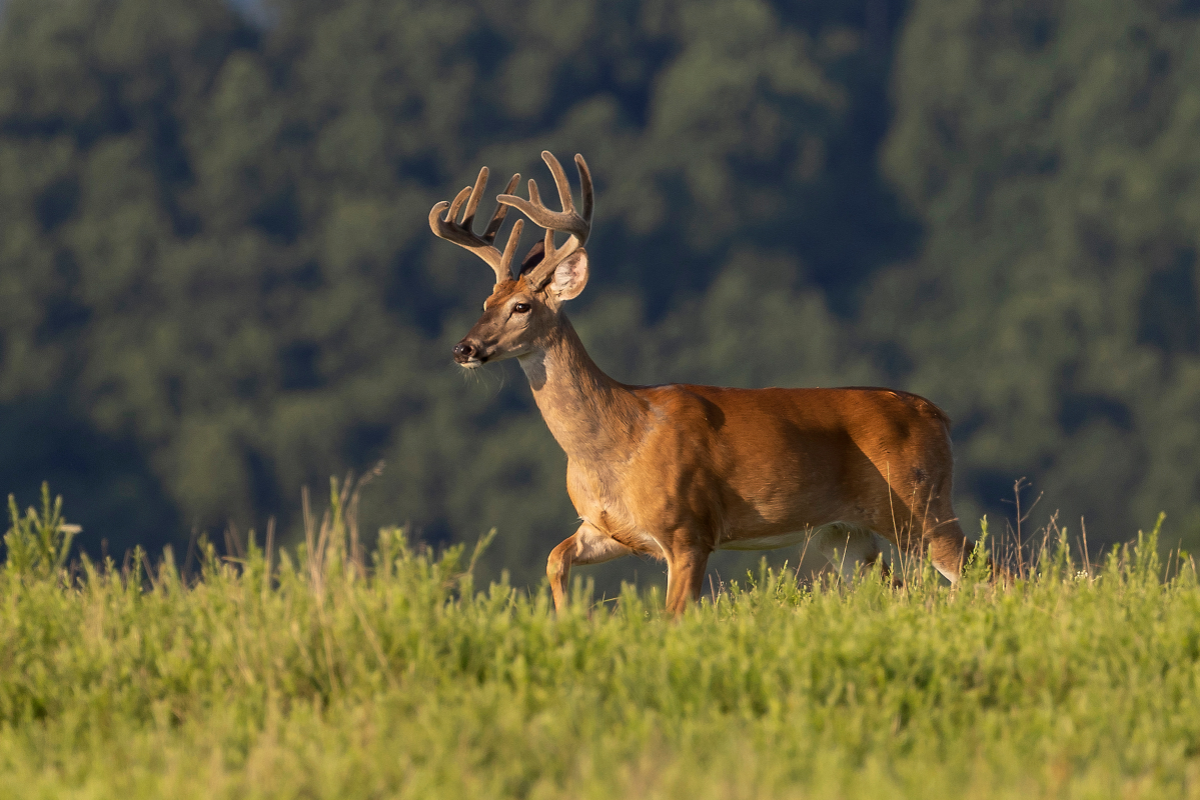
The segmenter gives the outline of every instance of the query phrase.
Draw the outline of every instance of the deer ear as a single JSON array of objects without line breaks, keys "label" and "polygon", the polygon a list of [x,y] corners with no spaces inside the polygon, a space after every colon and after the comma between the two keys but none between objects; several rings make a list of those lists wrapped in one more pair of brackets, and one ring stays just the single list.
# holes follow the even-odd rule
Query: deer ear
[{"label": "deer ear", "polygon": [[581,293],[587,284],[589,274],[587,253],[585,249],[579,248],[556,266],[547,290],[557,301],[561,302],[573,299]]}]

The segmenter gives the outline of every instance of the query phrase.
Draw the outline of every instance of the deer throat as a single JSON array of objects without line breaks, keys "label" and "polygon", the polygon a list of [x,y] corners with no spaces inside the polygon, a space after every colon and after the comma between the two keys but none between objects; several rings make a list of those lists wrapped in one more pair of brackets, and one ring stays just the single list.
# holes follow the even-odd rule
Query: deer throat
[{"label": "deer throat", "polygon": [[608,377],[592,361],[564,319],[564,331],[546,346],[519,358],[519,362],[529,381],[535,400],[549,429],[569,458],[582,464],[624,459],[628,455],[627,450],[635,440],[643,413],[641,405],[628,388]]}]

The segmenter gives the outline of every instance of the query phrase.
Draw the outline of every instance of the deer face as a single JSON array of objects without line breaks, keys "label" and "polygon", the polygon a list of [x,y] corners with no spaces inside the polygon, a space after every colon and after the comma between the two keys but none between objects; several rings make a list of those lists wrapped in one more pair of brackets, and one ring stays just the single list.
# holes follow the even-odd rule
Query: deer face
[{"label": "deer face", "polygon": [[527,276],[540,261],[540,250],[536,259],[527,258],[520,277],[497,285],[485,303],[483,315],[454,349],[454,359],[464,368],[475,368],[487,362],[522,356],[543,348],[561,325],[561,303],[578,296],[586,284],[588,275],[587,251],[580,249],[560,262],[542,289],[534,290]]},{"label": "deer face", "polygon": [[465,368],[475,368],[487,362],[525,355],[531,350],[540,333],[549,325],[548,317],[556,316],[536,293],[532,292],[523,279],[497,285],[485,303],[483,314],[469,332],[453,349],[455,361]]}]

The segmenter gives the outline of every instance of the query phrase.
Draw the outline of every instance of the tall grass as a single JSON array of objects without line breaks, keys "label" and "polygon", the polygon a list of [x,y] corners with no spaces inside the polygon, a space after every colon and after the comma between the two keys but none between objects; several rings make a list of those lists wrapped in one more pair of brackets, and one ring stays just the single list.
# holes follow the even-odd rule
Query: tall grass
[{"label": "tall grass", "polygon": [[658,611],[662,598],[626,590],[615,602],[596,604],[578,580],[570,610],[553,617],[546,592],[526,593],[500,583],[478,590],[466,551],[458,546],[437,554],[412,545],[399,528],[381,530],[374,554],[357,553],[351,495],[335,486],[322,522],[310,515],[308,544],[269,555],[249,540],[241,558],[221,559],[210,545],[200,547],[198,576],[183,578],[169,549],[152,568],[140,552],[124,568],[84,561],[73,574],[61,565],[62,515],[16,516],[8,552],[48,540],[43,557],[9,562],[0,575],[0,793],[7,797],[352,797],[475,798],[1200,797],[1200,585],[1189,560],[1164,581],[1152,534],[1085,572],[1063,545],[1008,589],[983,581],[976,569],[952,592],[928,573],[896,591],[873,579],[799,587],[789,574],[762,569],[672,623]]}]

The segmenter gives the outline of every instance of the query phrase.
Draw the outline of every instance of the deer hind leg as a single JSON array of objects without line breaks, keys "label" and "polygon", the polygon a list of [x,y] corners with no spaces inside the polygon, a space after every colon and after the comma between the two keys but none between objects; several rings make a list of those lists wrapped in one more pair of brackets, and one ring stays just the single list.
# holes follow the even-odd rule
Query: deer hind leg
[{"label": "deer hind leg", "polygon": [[583,565],[603,563],[633,553],[631,549],[621,544],[589,523],[584,521],[573,535],[564,540],[552,550],[547,563],[547,573],[556,611],[561,611],[566,602],[566,589],[570,570],[573,565]]},{"label": "deer hind leg", "polygon": [[[880,558],[881,552],[872,530],[861,526],[842,523],[835,523],[819,529],[813,537],[813,543],[829,562],[841,575],[843,579],[850,579],[860,568],[869,568]],[[890,574],[886,563],[882,564],[885,576]]]},{"label": "deer hind leg", "polygon": [[926,550],[934,567],[952,584],[958,584],[965,561],[969,543],[964,534],[948,498],[941,496],[934,496],[922,507],[917,508],[921,515],[913,521],[913,527],[920,531],[922,549]]},{"label": "deer hind leg", "polygon": [[668,613],[678,618],[686,609],[689,602],[699,602],[709,554],[706,550],[692,547],[679,552],[672,552],[668,558],[668,581],[665,607]]},{"label": "deer hind leg", "polygon": [[949,517],[940,521],[934,525],[927,525],[923,535],[933,566],[954,585],[958,583],[966,557],[967,541],[956,519]]},{"label": "deer hind leg", "polygon": [[902,559],[901,566],[904,573],[914,564],[904,557],[916,556],[918,560],[927,552],[933,567],[953,585],[959,582],[969,542],[962,531],[950,500],[951,482],[949,472],[935,469],[913,468],[911,476],[905,475],[906,480],[894,482],[888,504],[890,519],[877,529],[895,544]]}]

